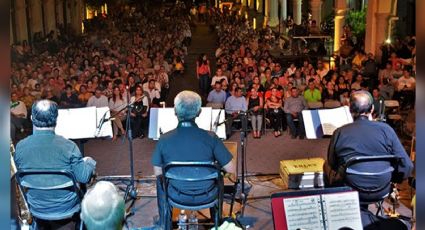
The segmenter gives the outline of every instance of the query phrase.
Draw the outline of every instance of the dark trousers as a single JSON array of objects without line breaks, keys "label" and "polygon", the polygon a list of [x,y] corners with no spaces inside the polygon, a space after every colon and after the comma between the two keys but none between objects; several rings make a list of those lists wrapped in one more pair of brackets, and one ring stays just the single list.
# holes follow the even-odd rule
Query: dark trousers
[{"label": "dark trousers", "polygon": [[240,115],[232,118],[232,115],[226,113],[225,116],[226,119],[225,124],[226,135],[228,139],[231,135],[234,122],[235,119],[239,119],[241,123],[237,123],[238,127],[237,126],[238,130],[240,126],[241,130],[247,132],[248,126],[247,128],[248,123],[248,119],[246,115]]},{"label": "dark trousers", "polygon": [[[159,213],[159,224],[160,229],[167,230],[172,229],[172,206],[169,205],[166,199],[166,195],[164,190],[163,185],[162,177],[157,177],[156,185],[157,187],[157,205]],[[200,201],[196,197],[195,199],[191,196],[189,197],[169,189],[169,196],[173,196],[173,200],[178,200],[182,202],[186,202],[190,206],[191,201],[196,202],[208,201],[215,198],[216,193],[212,192],[201,197],[199,197]],[[212,219],[214,218],[215,212],[214,208],[210,208],[210,214]]]},{"label": "dark trousers", "polygon": [[302,114],[300,111],[297,115],[298,123],[297,128],[295,125],[294,118],[291,113],[286,113],[286,118],[287,124],[290,130],[291,135],[294,136],[300,136],[304,137],[305,135],[304,123],[303,122]]},{"label": "dark trousers", "polygon": [[199,88],[202,96],[207,96],[209,92],[210,82],[209,75],[207,74],[203,75],[200,75],[199,80]]},{"label": "dark trousers", "polygon": [[138,115],[136,117],[132,117],[131,121],[132,131],[132,138],[136,138],[141,136],[143,133],[143,124],[144,118],[142,116]]},{"label": "dark trousers", "polygon": [[282,125],[282,121],[283,111],[280,109],[270,109],[269,114],[271,125],[274,131],[279,131]]}]

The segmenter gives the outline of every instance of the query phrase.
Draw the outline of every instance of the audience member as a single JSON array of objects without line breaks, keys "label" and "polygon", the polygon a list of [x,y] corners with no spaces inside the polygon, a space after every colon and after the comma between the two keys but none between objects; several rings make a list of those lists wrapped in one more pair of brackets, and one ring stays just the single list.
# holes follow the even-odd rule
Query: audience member
[{"label": "audience member", "polygon": [[103,96],[102,90],[99,86],[97,89],[96,87],[95,93],[94,95],[90,97],[86,105],[88,107],[94,106],[94,107],[98,108],[105,107],[109,107],[109,104],[108,99],[104,94]]},{"label": "audience member", "polygon": [[214,87],[214,89],[209,92],[207,99],[207,106],[211,107],[214,109],[220,109],[224,108],[224,105],[227,98],[226,93],[224,90],[222,90],[221,82],[220,81],[216,81]]},{"label": "audience member", "polygon": [[247,96],[247,100],[248,110],[250,115],[252,128],[252,133],[254,138],[260,138],[261,136],[261,130],[262,126],[263,114],[262,108],[264,107],[263,102],[263,98],[259,96],[258,92],[255,88],[251,88],[250,94],[248,98]]},{"label": "audience member", "polygon": [[[284,106],[283,110],[285,113],[288,127],[289,127],[292,139],[295,139],[298,135],[300,139],[303,139],[305,136],[304,124],[302,115],[301,111],[308,108],[306,101],[303,96],[300,96],[296,87],[291,88],[291,97],[287,98],[284,104]],[[294,121],[294,119],[298,119],[298,125],[296,128]]]}]

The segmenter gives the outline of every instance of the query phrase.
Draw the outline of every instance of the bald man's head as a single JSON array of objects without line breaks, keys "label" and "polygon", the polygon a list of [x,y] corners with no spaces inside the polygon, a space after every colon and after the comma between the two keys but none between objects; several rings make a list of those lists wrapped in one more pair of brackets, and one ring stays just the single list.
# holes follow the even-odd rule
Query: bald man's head
[{"label": "bald man's head", "polygon": [[362,115],[366,115],[367,116],[373,112],[373,99],[371,95],[368,91],[362,90],[358,91],[356,91],[351,94],[350,103],[350,111],[355,119]]},{"label": "bald man's head", "polygon": [[32,107],[32,112],[31,119],[33,123],[34,126],[38,128],[54,128],[56,125],[56,123],[58,115],[58,105],[54,102],[50,100],[40,100],[36,102],[35,102]]}]

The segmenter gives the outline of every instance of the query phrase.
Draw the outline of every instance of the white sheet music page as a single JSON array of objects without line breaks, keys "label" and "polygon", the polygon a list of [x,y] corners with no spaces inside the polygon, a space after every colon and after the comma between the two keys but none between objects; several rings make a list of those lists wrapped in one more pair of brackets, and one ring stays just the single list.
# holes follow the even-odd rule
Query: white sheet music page
[{"label": "white sheet music page", "polygon": [[326,194],[322,195],[322,199],[324,204],[324,211],[326,215],[327,219],[327,229],[332,230],[337,230],[343,227],[348,227],[354,230],[361,230],[363,229],[361,221],[359,200],[357,191],[351,192],[346,192],[330,194]]},{"label": "white sheet music page", "polygon": [[350,112],[349,111],[349,107],[347,106],[338,107],[338,108],[330,109],[321,109],[318,111],[320,118],[324,135],[332,135],[335,130],[340,127],[346,124],[354,122]]},{"label": "white sheet music page", "polygon": [[[98,137],[113,137],[112,124],[110,120],[103,124],[101,129],[100,130],[96,129],[96,133],[95,136]],[[97,117],[96,127],[98,127],[103,116],[105,115],[104,119],[109,119],[110,117],[110,111],[109,107],[103,107],[95,109],[97,110]]]},{"label": "white sheet music page", "polygon": [[287,230],[298,230],[296,229],[311,230],[324,229],[321,205],[320,195],[315,195],[311,196],[307,196],[291,198],[287,198],[283,199],[284,206],[287,225]]},{"label": "white sheet music page", "polygon": [[84,107],[86,108],[64,109],[59,109],[58,112],[57,125],[55,129],[55,133],[64,137],[68,139],[74,139],[93,138],[95,134],[96,130],[96,107]]}]

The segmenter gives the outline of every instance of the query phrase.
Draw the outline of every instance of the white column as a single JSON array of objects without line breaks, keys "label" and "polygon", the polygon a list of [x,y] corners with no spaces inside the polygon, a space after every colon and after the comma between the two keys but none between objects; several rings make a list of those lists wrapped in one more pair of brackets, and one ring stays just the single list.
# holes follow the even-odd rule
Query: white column
[{"label": "white column", "polygon": [[287,18],[287,0],[280,0],[281,4],[281,9],[280,7],[281,15],[281,21],[286,20]]},{"label": "white column", "polygon": [[302,24],[301,23],[302,15],[302,7],[301,9],[302,0],[293,0],[293,15],[294,23],[298,25]]},{"label": "white column", "polygon": [[345,14],[347,9],[346,0],[336,0],[335,5],[335,12],[336,10],[334,22],[335,20],[334,29],[334,50],[335,52],[339,51],[340,45],[341,37],[343,34],[343,28],[345,21]]},{"label": "white column", "polygon": [[321,18],[322,18],[321,16],[322,0],[311,0],[310,5],[311,3],[312,19],[316,21],[316,25],[320,26]]},{"label": "white column", "polygon": [[63,6],[63,0],[56,0],[56,7],[55,5],[56,9],[57,17],[57,22],[58,24],[62,24],[64,23]]},{"label": "white column", "polygon": [[18,41],[28,40],[27,24],[25,6],[26,8],[25,1],[26,0],[16,0],[15,3],[15,19],[16,24],[15,24],[17,40]]},{"label": "white column", "polygon": [[274,27],[278,25],[279,24],[278,11],[278,0],[270,0],[270,16],[268,24],[270,27]]},{"label": "white column", "polygon": [[54,0],[44,0],[43,7],[44,5],[44,13],[45,19],[46,33],[51,33],[49,32],[56,29],[56,23],[54,6],[55,6]]},{"label": "white column", "polygon": [[265,2],[264,10],[266,19],[265,20],[267,19],[268,20],[269,15],[270,17],[270,1],[272,0],[265,0],[264,4]]},{"label": "white column", "polygon": [[31,29],[33,34],[37,32],[42,32],[43,28],[42,20],[41,7],[40,0],[31,0],[30,3],[30,17],[29,21],[31,26]]},{"label": "white column", "polygon": [[263,0],[256,0],[257,2],[257,12],[262,13],[263,11],[263,7],[264,9],[263,4]]},{"label": "white column", "polygon": [[254,9],[254,1],[257,1],[255,0],[248,0],[249,2],[248,1],[249,7],[249,9]]}]

